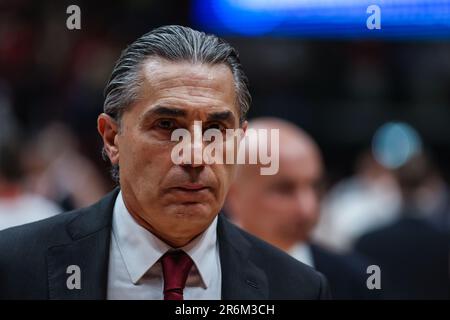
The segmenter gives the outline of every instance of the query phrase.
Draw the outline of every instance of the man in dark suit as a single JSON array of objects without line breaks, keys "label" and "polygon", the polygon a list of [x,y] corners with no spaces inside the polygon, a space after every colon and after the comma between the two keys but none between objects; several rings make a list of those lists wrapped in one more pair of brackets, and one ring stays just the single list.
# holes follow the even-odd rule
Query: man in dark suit
[{"label": "man in dark suit", "polygon": [[445,228],[438,228],[428,220],[430,216],[440,215],[436,208],[440,208],[440,197],[433,198],[430,194],[434,196],[439,195],[441,180],[438,172],[427,155],[423,152],[415,155],[394,171],[403,199],[403,207],[398,219],[389,225],[381,227],[362,236],[355,244],[355,249],[368,257],[381,268],[381,285],[386,298],[397,299],[450,299],[450,237]]},{"label": "man in dark suit", "polygon": [[261,118],[250,121],[249,128],[255,129],[279,129],[279,170],[276,175],[264,176],[258,174],[259,170],[258,166],[245,165],[240,167],[238,176],[228,195],[226,209],[233,219],[245,230],[263,239],[285,251],[298,260],[306,263],[325,275],[329,282],[333,299],[375,299],[379,297],[379,293],[368,289],[366,283],[368,276],[366,272],[369,263],[362,258],[354,254],[338,254],[311,242],[312,233],[319,217],[321,186],[323,172],[320,151],[317,145],[308,134],[293,124],[281,119],[271,118]]},{"label": "man in dark suit", "polygon": [[[235,173],[235,164],[208,160],[202,157],[195,159],[205,142],[196,138],[203,128],[221,133],[227,130],[246,130],[245,116],[250,104],[247,82],[235,50],[221,39],[181,26],[169,26],[156,29],[139,38],[123,52],[114,69],[105,91],[104,113],[98,117],[98,129],[104,141],[104,152],[111,162],[120,187],[91,207],[67,213],[42,221],[0,232],[0,299],[161,299],[172,300],[195,299],[326,299],[329,293],[325,277],[277,249],[232,225],[219,213]],[[174,139],[181,131],[183,141],[181,150]],[[224,151],[237,147],[227,140],[222,146]],[[194,142],[187,138],[194,134]]]},{"label": "man in dark suit", "polygon": [[369,275],[366,268],[372,263],[365,256],[357,254],[353,252],[345,253],[336,253],[317,244],[311,243],[309,245],[311,252],[312,262],[316,270],[325,275],[328,280],[333,299],[379,300],[383,297],[382,290],[371,289],[370,291],[367,286],[367,279]]},{"label": "man in dark suit", "polygon": [[381,272],[381,284],[385,299],[450,299],[450,270],[449,266],[450,250],[450,237],[424,219],[408,216],[412,212],[404,212],[401,218],[390,225],[373,231],[361,237],[357,242],[355,248],[359,252],[371,258],[374,264],[379,265]]}]

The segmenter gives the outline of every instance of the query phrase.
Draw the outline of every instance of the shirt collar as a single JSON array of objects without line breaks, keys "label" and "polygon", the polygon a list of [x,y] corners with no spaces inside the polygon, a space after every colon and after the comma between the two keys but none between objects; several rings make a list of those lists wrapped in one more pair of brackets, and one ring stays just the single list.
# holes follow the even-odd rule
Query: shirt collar
[{"label": "shirt collar", "polygon": [[[161,257],[165,253],[172,248],[164,242],[136,222],[127,209],[123,200],[121,191],[116,200],[113,213],[113,220],[112,231],[117,241],[119,249],[132,282],[136,284],[142,277]],[[218,253],[216,228],[217,226],[217,216],[206,230],[185,246],[181,248],[184,251],[191,257],[201,277],[206,288],[210,285],[214,277],[215,261],[214,256]]]}]

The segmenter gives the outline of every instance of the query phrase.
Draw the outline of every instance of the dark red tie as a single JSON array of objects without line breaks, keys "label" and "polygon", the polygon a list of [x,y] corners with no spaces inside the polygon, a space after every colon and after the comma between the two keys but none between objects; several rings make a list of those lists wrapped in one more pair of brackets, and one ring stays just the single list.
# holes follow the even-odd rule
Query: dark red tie
[{"label": "dark red tie", "polygon": [[190,270],[193,264],[193,262],[189,256],[183,251],[179,250],[175,251],[170,251],[164,254],[161,260],[163,272],[164,282],[164,300],[183,300],[183,290]]}]

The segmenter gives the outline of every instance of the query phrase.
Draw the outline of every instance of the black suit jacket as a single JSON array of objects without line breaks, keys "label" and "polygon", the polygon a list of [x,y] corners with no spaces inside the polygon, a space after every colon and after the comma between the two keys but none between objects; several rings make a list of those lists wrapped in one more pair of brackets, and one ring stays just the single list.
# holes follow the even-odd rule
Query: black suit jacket
[{"label": "black suit jacket", "polygon": [[384,298],[391,299],[450,299],[449,259],[450,249],[450,238],[448,234],[441,232],[425,220],[413,218],[408,218],[406,213],[405,216],[392,224],[364,235],[356,242],[355,250],[372,259],[374,263],[380,266],[381,272],[381,285]]},{"label": "black suit jacket", "polygon": [[[117,188],[93,206],[58,215],[48,219],[5,230],[0,233],[0,299],[106,299],[112,215],[114,203],[118,193]],[[324,277],[313,269],[299,262],[277,249],[236,227],[220,214],[217,227],[222,274],[222,299],[325,299],[330,297],[328,286]],[[69,276],[66,272],[69,265],[78,265],[81,271],[81,289],[69,290],[66,283]]]}]

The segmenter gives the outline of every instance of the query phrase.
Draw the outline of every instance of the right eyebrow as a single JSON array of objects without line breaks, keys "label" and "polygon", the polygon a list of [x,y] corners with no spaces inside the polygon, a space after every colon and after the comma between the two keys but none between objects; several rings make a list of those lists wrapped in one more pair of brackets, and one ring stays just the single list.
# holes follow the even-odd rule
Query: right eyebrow
[{"label": "right eyebrow", "polygon": [[143,126],[150,121],[153,117],[157,116],[174,117],[172,118],[179,117],[184,117],[188,114],[185,110],[178,108],[174,107],[162,106],[156,106],[148,110],[141,116],[140,116],[138,121],[140,124],[140,126]]},{"label": "right eyebrow", "polygon": [[179,117],[185,117],[187,114],[185,110],[179,108],[173,107],[161,106],[157,106],[153,108],[152,108],[144,113],[143,118],[145,119],[154,115],[162,116]]}]

